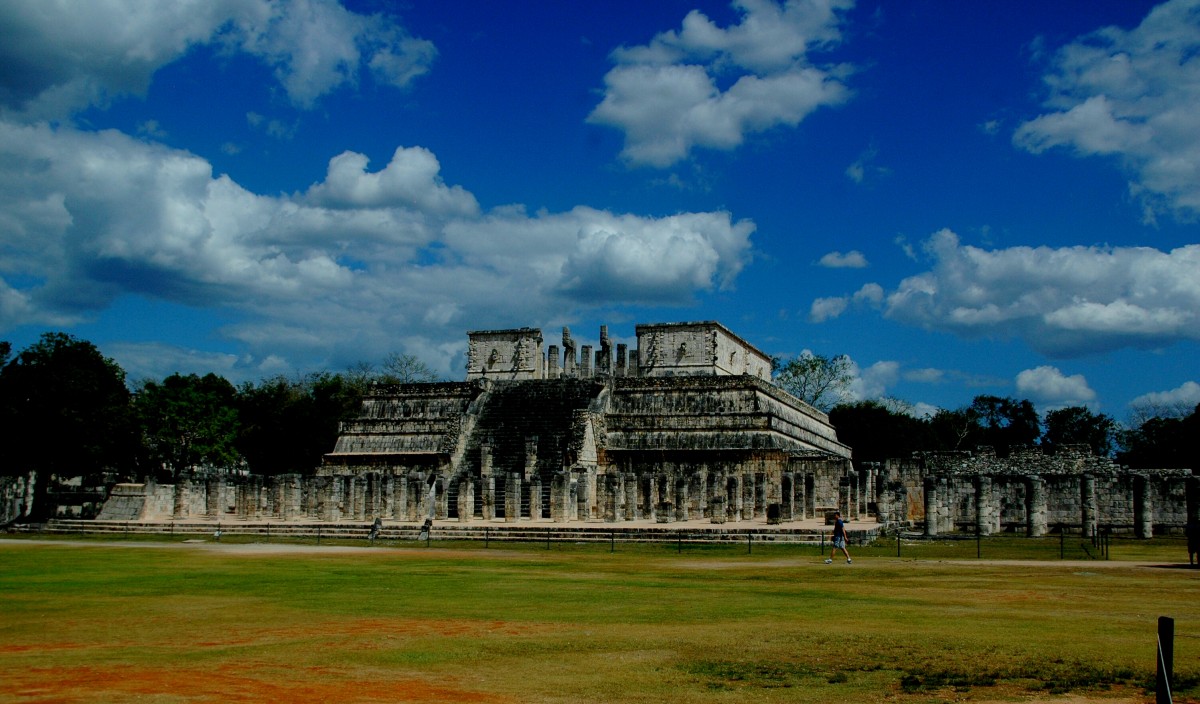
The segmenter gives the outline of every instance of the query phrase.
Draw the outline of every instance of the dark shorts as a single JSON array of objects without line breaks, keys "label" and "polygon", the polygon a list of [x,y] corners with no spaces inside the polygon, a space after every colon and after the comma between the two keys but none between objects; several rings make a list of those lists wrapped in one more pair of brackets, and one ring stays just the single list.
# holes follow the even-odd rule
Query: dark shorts
[{"label": "dark shorts", "polygon": [[843,549],[847,546],[844,537],[834,537],[833,540],[833,548],[839,548]]}]

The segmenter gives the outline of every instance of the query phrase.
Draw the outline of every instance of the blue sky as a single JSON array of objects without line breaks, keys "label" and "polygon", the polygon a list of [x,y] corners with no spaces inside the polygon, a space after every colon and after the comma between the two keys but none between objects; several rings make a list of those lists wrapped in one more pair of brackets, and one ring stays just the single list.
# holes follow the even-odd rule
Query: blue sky
[{"label": "blue sky", "polygon": [[51,329],[90,339],[135,379],[213,370],[237,382],[380,361],[391,351],[418,355],[449,378],[462,378],[467,330],[538,326],[553,344],[566,324],[582,344],[595,343],[602,323],[616,341],[631,343],[638,322],[719,320],[770,355],[847,354],[855,364],[854,398],[898,397],[920,410],[960,407],[982,393],[1033,399],[1041,411],[1079,403],[1124,419],[1133,405],[1200,403],[1200,0],[1159,4],[1129,0],[995,3],[912,1],[512,3],[228,0],[166,3],[15,0],[0,5],[0,334],[20,349]]}]

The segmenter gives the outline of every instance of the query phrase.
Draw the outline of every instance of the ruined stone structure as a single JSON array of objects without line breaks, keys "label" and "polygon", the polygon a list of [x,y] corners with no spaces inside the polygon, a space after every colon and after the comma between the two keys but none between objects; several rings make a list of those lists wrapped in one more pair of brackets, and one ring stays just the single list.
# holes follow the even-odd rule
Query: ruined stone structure
[{"label": "ruined stone structure", "polygon": [[975,453],[922,453],[855,470],[826,415],[772,384],[768,357],[717,322],[637,325],[637,347],[613,346],[603,326],[598,349],[578,345],[564,327],[561,344],[544,347],[541,330],[530,328],[470,332],[466,381],[376,387],[364,400],[360,417],[343,425],[337,443],[312,476],[189,475],[172,485],[118,484],[99,517],[121,520],[205,518],[217,520],[401,521],[608,522],[701,520],[719,524],[755,520],[777,523],[827,516],[835,507],[852,520],[875,520],[887,527],[922,528],[928,537],[955,531],[1013,531],[1035,536],[1062,529],[1091,536],[1105,529],[1142,536],[1178,529],[1200,516],[1200,479],[1187,470],[1133,471],[1074,447],[1049,456],[1036,449],[1017,449],[1004,459],[985,448]]},{"label": "ruined stone structure", "polygon": [[880,474],[878,517],[883,524],[923,526],[926,537],[954,531],[978,531],[985,535],[1005,531],[1040,536],[1060,529],[1092,537],[1105,530],[1149,537],[1154,533],[1171,532],[1200,517],[1200,478],[1185,469],[1133,470],[1092,454],[1086,446],[1067,447],[1052,455],[1043,454],[1040,448],[1017,448],[1007,458],[999,458],[990,448],[980,448],[978,452],[917,453],[912,458],[889,460]]},{"label": "ruined stone structure", "polygon": [[577,346],[564,328],[561,353],[555,344],[544,353],[541,331],[526,329],[469,332],[467,381],[377,387],[365,398],[360,418],[344,424],[335,447],[312,477],[186,477],[175,487],[120,487],[113,510],[127,516],[136,502],[179,518],[200,516],[255,519],[372,520],[420,521],[430,514],[441,520],[652,521],[667,522],[701,519],[719,523],[758,519],[783,522],[821,514],[841,505],[851,516],[866,511],[869,481],[851,470],[849,448],[839,442],[825,414],[771,384],[770,358],[717,322],[637,325],[637,349],[611,345],[606,329],[601,327],[600,350]]}]

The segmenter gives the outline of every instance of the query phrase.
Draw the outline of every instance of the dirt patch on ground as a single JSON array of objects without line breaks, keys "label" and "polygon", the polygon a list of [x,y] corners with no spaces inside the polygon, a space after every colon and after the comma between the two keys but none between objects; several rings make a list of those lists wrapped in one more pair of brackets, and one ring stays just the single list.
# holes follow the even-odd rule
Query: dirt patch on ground
[{"label": "dirt patch on ground", "polygon": [[212,669],[115,667],[102,669],[88,666],[68,668],[32,668],[12,673],[4,688],[15,700],[31,704],[70,704],[101,701],[115,702],[134,701],[184,701],[200,704],[259,702],[337,702],[341,704],[370,704],[380,702],[463,702],[504,704],[515,701],[507,697],[457,687],[450,683],[417,678],[390,678],[374,676],[369,679],[342,677],[326,668],[304,668],[291,670],[285,678],[278,672],[260,673],[249,667],[227,665]]}]

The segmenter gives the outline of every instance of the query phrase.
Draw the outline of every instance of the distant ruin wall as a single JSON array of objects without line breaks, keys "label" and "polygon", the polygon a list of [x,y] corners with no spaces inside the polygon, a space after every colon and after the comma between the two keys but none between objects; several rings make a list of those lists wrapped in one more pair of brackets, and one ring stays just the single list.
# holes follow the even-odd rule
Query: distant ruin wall
[{"label": "distant ruin wall", "polygon": [[1061,529],[1089,536],[1107,530],[1147,537],[1155,533],[1176,531],[1197,517],[1197,478],[1187,469],[1132,470],[1080,447],[1068,447],[1050,456],[1038,448],[1016,448],[1008,457],[1000,458],[988,447],[977,452],[917,453],[913,457],[886,461],[881,476],[879,511],[882,522],[897,525],[922,526],[928,536],[951,531],[1017,532],[1035,536]]},{"label": "distant ruin wall", "polygon": [[16,476],[0,476],[0,524],[7,524],[22,518],[28,517],[32,511],[33,493],[38,476],[36,472],[30,472],[24,475]]}]

